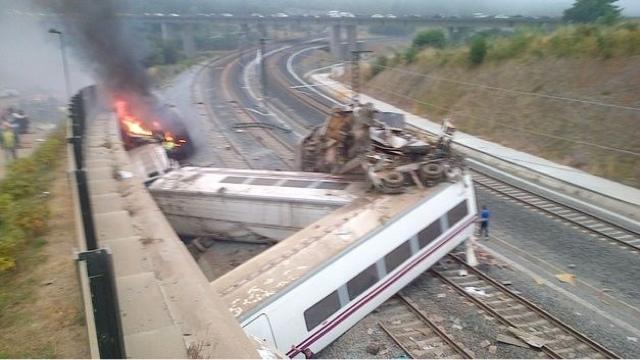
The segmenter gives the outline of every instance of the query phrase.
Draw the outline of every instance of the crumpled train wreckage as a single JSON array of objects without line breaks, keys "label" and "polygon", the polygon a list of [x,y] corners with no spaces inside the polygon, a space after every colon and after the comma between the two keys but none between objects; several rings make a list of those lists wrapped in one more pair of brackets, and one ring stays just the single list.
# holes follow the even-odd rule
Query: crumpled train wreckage
[{"label": "crumpled train wreckage", "polygon": [[451,143],[455,128],[448,120],[443,121],[442,132],[437,139],[428,139],[406,130],[403,116],[399,114],[377,112],[371,103],[347,108],[335,107],[324,124],[317,127],[302,140],[297,159],[300,170],[305,171],[339,174],[355,174],[364,172],[368,181],[375,190],[385,193],[402,193],[407,186],[430,187],[444,181],[457,181],[464,171],[462,157],[451,152]]}]

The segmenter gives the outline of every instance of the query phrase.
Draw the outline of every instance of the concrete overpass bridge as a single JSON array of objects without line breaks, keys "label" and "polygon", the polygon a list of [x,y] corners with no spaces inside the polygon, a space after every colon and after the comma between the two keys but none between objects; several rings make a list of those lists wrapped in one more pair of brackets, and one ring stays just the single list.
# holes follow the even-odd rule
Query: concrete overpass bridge
[{"label": "concrete overpass bridge", "polygon": [[316,25],[329,27],[329,37],[330,51],[336,58],[345,59],[351,51],[356,49],[358,26],[385,25],[389,24],[443,27],[451,39],[467,32],[473,28],[495,28],[510,29],[520,26],[543,26],[549,28],[557,26],[561,23],[561,19],[555,18],[542,18],[520,17],[502,18],[488,17],[484,18],[464,17],[430,17],[413,15],[409,16],[390,16],[380,17],[364,16],[342,17],[295,15],[296,16],[264,16],[257,14],[253,16],[225,14],[202,14],[198,15],[156,14],[142,15],[124,14],[120,16],[125,22],[155,24],[160,26],[163,40],[167,40],[174,37],[181,38],[185,54],[189,56],[195,55],[196,47],[194,36],[194,26],[212,24],[239,24],[246,33],[253,27],[263,37],[268,36],[268,28],[276,26],[287,26]]}]

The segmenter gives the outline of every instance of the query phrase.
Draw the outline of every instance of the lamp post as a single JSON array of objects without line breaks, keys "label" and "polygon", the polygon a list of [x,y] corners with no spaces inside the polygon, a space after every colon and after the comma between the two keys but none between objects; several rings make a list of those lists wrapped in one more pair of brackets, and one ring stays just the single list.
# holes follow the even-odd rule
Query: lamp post
[{"label": "lamp post", "polygon": [[71,84],[70,80],[67,60],[66,56],[65,45],[63,35],[61,31],[52,28],[47,32],[58,35],[60,40],[60,46],[64,73],[65,83],[66,94],[67,98],[71,98]]}]

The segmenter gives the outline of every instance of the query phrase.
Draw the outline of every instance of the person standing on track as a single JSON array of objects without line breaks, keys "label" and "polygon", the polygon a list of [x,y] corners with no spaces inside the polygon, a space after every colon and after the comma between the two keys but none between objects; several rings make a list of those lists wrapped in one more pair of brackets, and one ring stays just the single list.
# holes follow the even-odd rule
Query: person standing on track
[{"label": "person standing on track", "polygon": [[482,210],[480,213],[480,237],[484,236],[485,239],[488,239],[489,235],[489,225],[490,213],[486,206],[484,205],[482,206]]}]

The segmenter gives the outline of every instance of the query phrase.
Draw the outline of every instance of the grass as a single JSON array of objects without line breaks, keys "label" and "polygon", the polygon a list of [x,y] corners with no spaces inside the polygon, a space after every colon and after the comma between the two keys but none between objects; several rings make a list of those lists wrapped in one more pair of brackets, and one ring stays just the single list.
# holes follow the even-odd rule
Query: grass
[{"label": "grass", "polygon": [[[398,106],[436,121],[449,116],[462,131],[520,150],[633,186],[640,187],[640,157],[627,153],[610,151],[595,147],[533,134],[532,131],[640,153],[638,138],[640,116],[636,112],[546,99],[532,96],[483,89],[469,84],[481,84],[499,88],[576,98],[589,99],[605,103],[634,106],[638,103],[634,90],[640,88],[640,27],[637,22],[628,22],[612,26],[596,25],[565,26],[549,34],[535,29],[521,29],[509,37],[499,35],[487,37],[487,52],[483,63],[472,67],[469,58],[469,48],[465,46],[425,50],[419,53],[411,64],[406,64],[399,54],[383,61],[390,67],[397,67],[411,73],[385,68],[376,72],[363,87],[364,91]],[[371,71],[380,60],[376,60],[367,70]]]},{"label": "grass", "polygon": [[[39,209],[51,207],[42,220],[45,226],[39,224],[35,233],[30,220],[17,225],[15,221],[8,224],[6,211],[0,214],[5,229],[9,226],[24,228],[22,232],[24,236],[11,253],[14,263],[12,267],[0,272],[0,358],[84,358],[89,356],[86,330],[81,296],[71,253],[75,243],[73,205],[63,162],[65,158],[64,145],[64,131],[59,131],[50,136],[29,158],[22,159],[22,164],[15,163],[0,184],[3,196],[9,195],[24,219],[27,211],[35,206]],[[31,179],[32,186],[26,186],[27,179]],[[2,241],[6,239],[6,233],[2,232]]]},{"label": "grass", "polygon": [[[545,32],[538,28],[520,28],[510,35],[478,35],[485,38],[487,45],[487,52],[485,62],[492,63],[515,59],[538,59],[548,57],[572,58],[585,56],[604,59],[640,55],[640,21],[626,21],[612,26],[589,24],[562,26],[550,33]],[[397,54],[390,62],[409,64],[416,62],[424,67],[436,64],[440,66],[450,66],[471,65],[469,54],[470,48],[469,43],[461,46],[457,45],[438,50],[426,49],[416,54],[408,61]]]},{"label": "grass", "polygon": [[17,257],[27,249],[33,247],[37,247],[39,238],[46,230],[46,221],[49,215],[49,210],[44,200],[46,192],[53,180],[53,171],[60,158],[60,154],[64,146],[64,131],[62,127],[56,131],[27,158],[22,158],[8,164],[6,175],[0,182],[0,273],[13,270],[17,265]]}]

